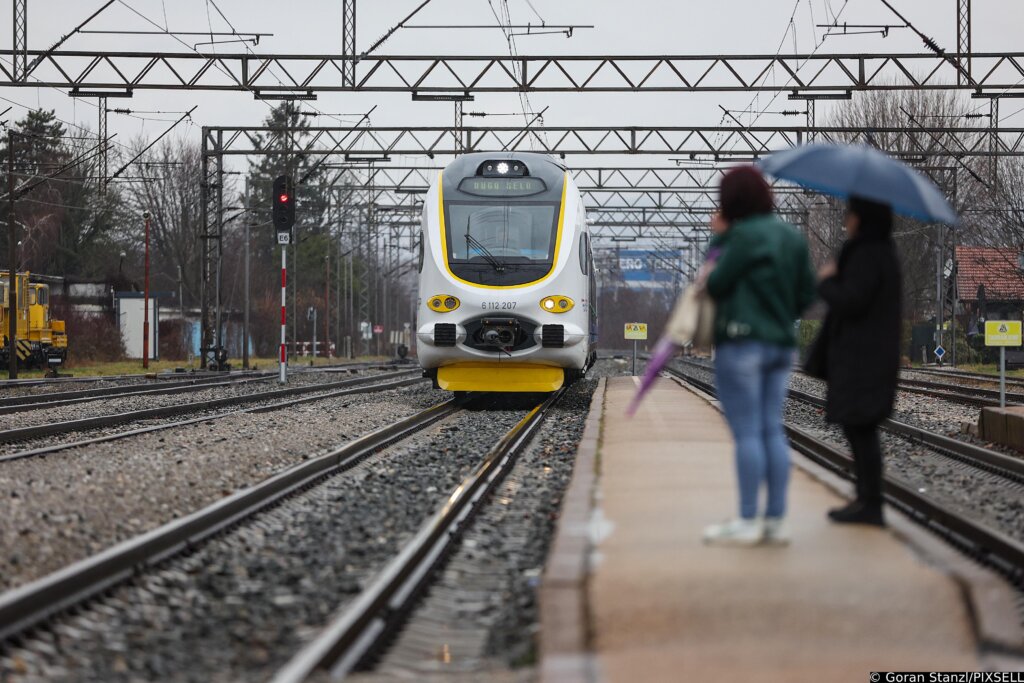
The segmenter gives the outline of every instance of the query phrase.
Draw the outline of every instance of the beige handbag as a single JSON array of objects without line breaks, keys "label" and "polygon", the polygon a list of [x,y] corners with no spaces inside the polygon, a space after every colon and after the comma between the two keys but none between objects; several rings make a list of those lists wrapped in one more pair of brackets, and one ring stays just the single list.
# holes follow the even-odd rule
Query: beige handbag
[{"label": "beige handbag", "polygon": [[691,345],[697,348],[710,349],[713,343],[715,310],[715,305],[705,288],[690,284],[678,299],[669,318],[666,328],[666,336],[675,343],[681,346]]}]

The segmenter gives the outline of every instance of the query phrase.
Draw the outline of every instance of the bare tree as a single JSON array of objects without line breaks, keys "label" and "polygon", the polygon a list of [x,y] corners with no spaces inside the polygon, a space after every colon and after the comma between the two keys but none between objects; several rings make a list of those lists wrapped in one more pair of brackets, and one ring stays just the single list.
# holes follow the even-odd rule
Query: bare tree
[{"label": "bare tree", "polygon": [[[138,163],[141,170],[136,174],[148,180],[129,184],[126,198],[131,217],[126,236],[137,250],[141,249],[143,238],[143,212],[149,211],[151,215],[150,229],[152,276],[158,286],[174,290],[177,285],[179,269],[182,274],[186,300],[198,302],[202,237],[200,185],[202,181],[200,151],[197,145],[183,140],[168,140],[143,156]],[[134,144],[140,150],[146,142],[140,140]]]}]

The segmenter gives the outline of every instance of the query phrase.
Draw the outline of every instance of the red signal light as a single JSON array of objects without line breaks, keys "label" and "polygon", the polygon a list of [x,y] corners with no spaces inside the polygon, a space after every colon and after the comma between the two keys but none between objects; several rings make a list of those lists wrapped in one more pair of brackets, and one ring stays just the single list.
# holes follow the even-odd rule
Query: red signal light
[{"label": "red signal light", "polygon": [[290,199],[288,194],[279,194],[279,201],[283,203],[287,203]]}]

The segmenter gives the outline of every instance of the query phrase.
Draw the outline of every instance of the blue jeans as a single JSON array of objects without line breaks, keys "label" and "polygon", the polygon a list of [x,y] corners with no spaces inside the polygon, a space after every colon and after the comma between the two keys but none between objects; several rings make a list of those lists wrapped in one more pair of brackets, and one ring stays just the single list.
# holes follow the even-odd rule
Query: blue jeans
[{"label": "blue jeans", "polygon": [[766,517],[782,517],[786,509],[786,497],[789,475],[789,447],[783,427],[783,412],[794,355],[793,349],[755,341],[744,341],[719,345],[716,352],[715,375],[719,398],[736,444],[736,464],[740,493],[740,517],[751,520],[757,516],[759,491],[762,482],[767,483],[767,504],[765,512]]}]

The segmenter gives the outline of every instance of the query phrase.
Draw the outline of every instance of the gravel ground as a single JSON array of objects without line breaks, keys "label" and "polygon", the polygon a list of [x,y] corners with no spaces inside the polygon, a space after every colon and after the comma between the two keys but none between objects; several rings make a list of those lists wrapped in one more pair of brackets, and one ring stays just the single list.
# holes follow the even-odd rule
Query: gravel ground
[{"label": "gravel ground", "polygon": [[[100,416],[227,397],[249,395],[279,388],[269,379],[264,381],[237,383],[225,386],[207,388],[182,394],[163,394],[119,397],[99,397],[93,400],[65,406],[0,415],[0,430],[66,421],[88,417]],[[340,381],[347,378],[335,374],[319,373],[293,374],[289,379],[289,386],[301,386]],[[368,371],[360,376],[380,373],[374,371]]]},{"label": "gravel ground", "polygon": [[360,591],[363,583],[390,558],[507,429],[526,413],[523,405],[494,409],[462,412],[368,460],[364,464],[292,498],[202,546],[190,556],[179,558],[118,588],[77,615],[66,618],[0,658],[0,673],[13,679],[125,681],[144,680],[221,682],[264,680],[315,633],[335,609]]},{"label": "gravel ground", "polygon": [[[881,434],[887,474],[961,513],[1000,530],[1016,539],[1024,539],[1024,487],[946,457],[935,451],[883,430]],[[939,433],[950,433],[952,424],[958,425],[968,407],[941,399],[901,394],[893,418]],[[800,401],[788,400],[786,410],[786,421],[828,442],[848,451],[848,445],[839,428],[827,422],[821,410]],[[794,376],[793,386],[814,394],[822,394],[822,382]],[[680,366],[680,370],[706,380],[712,373],[689,366]],[[817,389],[803,383],[817,382]],[[920,403],[919,413],[910,412]]]},{"label": "gravel ground", "polygon": [[301,404],[275,412],[237,415],[225,418],[0,464],[0,500],[6,501],[0,531],[0,590],[19,585],[192,511],[261,480],[293,464],[446,399],[444,394],[424,383],[401,389],[333,398]]}]

